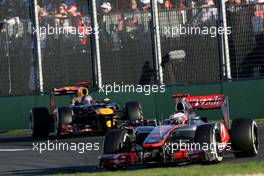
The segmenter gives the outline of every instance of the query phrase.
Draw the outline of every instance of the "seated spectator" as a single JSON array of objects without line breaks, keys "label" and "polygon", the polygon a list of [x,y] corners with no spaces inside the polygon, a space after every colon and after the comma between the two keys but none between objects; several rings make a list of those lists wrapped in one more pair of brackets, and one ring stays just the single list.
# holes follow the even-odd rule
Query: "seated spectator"
[{"label": "seated spectator", "polygon": [[49,13],[51,13],[54,7],[54,4],[52,0],[46,0],[45,3],[42,3],[42,6],[45,11]]},{"label": "seated spectator", "polygon": [[111,12],[112,8],[111,4],[109,2],[105,2],[100,5],[100,12],[98,16],[98,20],[100,33],[100,39],[101,39],[103,44],[105,44],[109,47],[111,47],[111,42],[110,31],[107,24],[107,18],[109,17],[110,23],[112,24],[114,23],[112,18],[111,17],[111,16],[108,16],[110,12]]},{"label": "seated spectator", "polygon": [[112,8],[110,3],[109,2],[105,2],[100,6],[103,13],[105,15],[111,12]]},{"label": "seated spectator", "polygon": [[37,6],[37,12],[40,20],[49,15],[48,14],[43,8],[41,8],[38,4]]},{"label": "seated spectator", "polygon": [[[264,19],[264,3],[263,5],[264,1],[264,0],[259,0],[256,5],[256,7],[255,16],[260,17],[263,21]],[[261,2],[263,3],[260,3]]]},{"label": "seated spectator", "polygon": [[174,6],[172,0],[165,0],[163,4],[163,8],[166,10],[170,10],[174,8]]},{"label": "seated spectator", "polygon": [[144,3],[143,4],[142,8],[143,12],[149,12],[150,10],[150,3],[148,1],[140,0],[142,2],[140,3]]},{"label": "seated spectator", "polygon": [[64,19],[68,18],[68,15],[67,8],[66,4],[61,4],[58,9],[53,16],[55,18],[55,22],[57,22],[58,23],[59,21],[59,26],[64,27],[68,27],[69,25],[70,24],[66,24],[66,20]]},{"label": "seated spectator", "polygon": [[126,32],[129,33],[131,39],[134,39],[137,32],[138,32],[137,29],[138,31],[139,20],[141,16],[140,12],[138,8],[137,1],[135,0],[130,0],[130,7],[129,12],[124,16],[125,20]]},{"label": "seated spectator", "polygon": [[137,1],[138,0],[130,0],[130,5],[129,3],[130,11],[134,11],[139,12]]},{"label": "seated spectator", "polygon": [[203,0],[202,6],[200,7],[210,7],[214,6],[214,1],[212,0]]},{"label": "seated spectator", "polygon": [[264,3],[263,5],[264,1],[264,0],[258,0],[256,6],[255,5],[255,10],[254,14],[252,18],[253,31],[256,33],[260,33],[264,34]]},{"label": "seated spectator", "polygon": [[67,9],[68,17],[71,17],[71,23],[72,23],[71,25],[76,28],[78,29],[80,40],[81,38],[81,44],[85,46],[87,43],[87,34],[86,30],[87,26],[82,22],[82,16],[80,12],[78,12],[77,6],[73,4]]},{"label": "seated spectator", "polygon": [[178,5],[178,9],[183,10],[184,10],[188,7],[187,6],[183,0],[179,0]]},{"label": "seated spectator", "polygon": [[[141,0],[139,1],[143,4],[142,9],[144,12],[149,12],[151,7],[150,0]],[[163,0],[158,0],[156,1],[160,4],[163,4]]]},{"label": "seated spectator", "polygon": [[201,7],[202,7],[197,14],[198,15],[195,15],[192,21],[192,25],[195,26],[204,25],[202,26],[210,25],[208,26],[215,25],[217,13],[217,9],[214,7],[214,3],[213,0],[203,0]]},{"label": "seated spectator", "polygon": [[78,16],[82,16],[81,15],[80,11],[79,13],[76,5],[73,5],[69,6],[69,8],[67,10],[69,16],[74,16],[74,17]]},{"label": "seated spectator", "polygon": [[55,13],[57,14],[54,14],[54,17],[57,18],[67,18],[68,16],[67,8],[66,4],[61,4],[58,8],[58,9]]},{"label": "seated spectator", "polygon": [[72,5],[67,9],[68,17],[71,17],[72,26],[78,27],[82,26],[82,16],[80,12],[79,13],[76,5]]},{"label": "seated spectator", "polygon": [[124,31],[125,23],[125,18],[123,14],[121,14],[116,16],[117,22],[111,23],[109,27],[110,27],[110,36],[111,40],[110,44],[111,44],[112,51],[118,51],[123,48],[122,42],[123,40],[122,35]]},{"label": "seated spectator", "polygon": [[140,12],[138,8],[137,1],[135,0],[130,0],[130,5],[129,14],[125,16],[126,20],[126,25],[130,26],[134,26],[134,25],[138,24],[138,22],[140,15],[139,17],[140,13],[139,15]]},{"label": "seated spectator", "polygon": [[65,4],[69,7],[76,4],[75,0],[65,0]]}]

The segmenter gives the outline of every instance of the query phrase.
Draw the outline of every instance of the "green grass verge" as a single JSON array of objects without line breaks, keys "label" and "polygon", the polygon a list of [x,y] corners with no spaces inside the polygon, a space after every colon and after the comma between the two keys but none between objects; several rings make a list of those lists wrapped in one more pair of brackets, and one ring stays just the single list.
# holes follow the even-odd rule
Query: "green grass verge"
[{"label": "green grass verge", "polygon": [[13,135],[20,134],[28,134],[30,131],[27,129],[21,129],[17,130],[13,130],[5,131],[0,131],[0,135],[10,135],[8,134],[12,135],[15,134]]},{"label": "green grass verge", "polygon": [[257,124],[260,125],[264,125],[264,119],[256,119]]},{"label": "green grass verge", "polygon": [[147,169],[131,171],[124,171],[108,172],[88,173],[64,174],[58,174],[58,176],[216,176],[233,175],[260,174],[260,173],[264,174],[264,162],[253,162],[251,163],[229,164],[226,163],[207,166],[200,165],[188,166],[182,166],[163,168]]}]

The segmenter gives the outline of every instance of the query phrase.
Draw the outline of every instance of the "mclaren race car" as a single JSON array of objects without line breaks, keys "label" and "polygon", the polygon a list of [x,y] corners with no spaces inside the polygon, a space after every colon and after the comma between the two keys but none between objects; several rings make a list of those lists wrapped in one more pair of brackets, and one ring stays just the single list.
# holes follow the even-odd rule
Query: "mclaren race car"
[{"label": "mclaren race car", "polygon": [[[165,120],[158,126],[140,126],[135,128],[132,133],[124,129],[119,129],[111,131],[105,136],[103,154],[100,158],[100,166],[112,170],[124,168],[132,165],[172,163],[186,163],[190,162],[207,163],[217,163],[222,161],[225,153],[230,152],[234,153],[235,157],[253,157],[257,155],[258,151],[258,131],[256,122],[249,118],[234,119],[230,124],[228,98],[222,95],[193,96],[185,94],[177,94],[173,96],[176,102],[176,112],[172,114],[169,120]],[[207,118],[201,118],[196,113],[197,110],[211,110],[214,109],[222,109],[222,121],[214,122],[207,122]]]},{"label": "mclaren race car", "polygon": [[[128,129],[132,129],[147,122],[142,119],[142,113],[140,104],[136,102],[130,102],[126,103],[124,107],[121,107],[117,104],[111,102],[108,98],[98,101],[94,100],[89,93],[91,90],[86,82],[83,82],[76,85],[67,87],[57,88],[52,89],[50,96],[50,111],[45,107],[36,107],[31,110],[29,118],[30,129],[32,133],[32,137],[37,138],[42,138],[46,137],[51,133],[57,135],[78,134],[82,134],[94,132],[105,132],[110,129],[123,128]],[[55,107],[55,97],[64,95],[70,95],[72,99],[70,106],[60,107]]]}]

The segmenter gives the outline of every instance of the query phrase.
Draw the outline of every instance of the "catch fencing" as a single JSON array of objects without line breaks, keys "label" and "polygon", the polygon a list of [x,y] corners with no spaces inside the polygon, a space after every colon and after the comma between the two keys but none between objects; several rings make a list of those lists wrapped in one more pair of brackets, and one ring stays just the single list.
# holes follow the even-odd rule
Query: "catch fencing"
[{"label": "catch fencing", "polygon": [[[82,0],[72,4],[65,4],[66,11],[72,9],[77,15],[67,15],[63,17],[58,15],[62,1],[38,0],[38,7],[35,8],[34,3],[17,3],[18,8],[13,4],[1,4],[1,9],[9,8],[15,12],[9,15],[7,11],[0,11],[0,96],[23,95],[31,95],[43,93],[48,93],[51,88],[87,81],[96,85],[101,79],[101,84],[126,84],[137,85],[156,84],[158,76],[162,77],[163,83],[167,85],[179,85],[209,83],[216,83],[227,80],[256,79],[261,79],[264,75],[264,4],[245,4],[241,5],[227,4],[224,8],[225,16],[222,15],[223,11],[217,5],[206,7],[194,7],[165,9],[159,4],[156,12],[155,8],[143,11],[142,5],[138,1],[138,6],[133,8],[129,4],[118,1],[111,1],[111,10],[107,12],[103,11],[102,5],[104,1],[97,1],[94,9],[92,0]],[[91,29],[90,33],[81,31],[81,33],[75,32],[67,33],[54,30],[63,28],[68,30]],[[38,39],[35,33],[36,22],[35,17],[37,11],[39,32]],[[219,28],[228,27],[228,35],[219,34]],[[159,25],[157,30],[154,17],[158,18]],[[98,32],[94,27],[98,24]],[[43,84],[43,92],[39,91]],[[157,69],[161,69],[160,76]],[[97,31],[99,36],[94,35]],[[154,16],[155,12],[159,15]],[[23,9],[23,11],[14,9]]]}]

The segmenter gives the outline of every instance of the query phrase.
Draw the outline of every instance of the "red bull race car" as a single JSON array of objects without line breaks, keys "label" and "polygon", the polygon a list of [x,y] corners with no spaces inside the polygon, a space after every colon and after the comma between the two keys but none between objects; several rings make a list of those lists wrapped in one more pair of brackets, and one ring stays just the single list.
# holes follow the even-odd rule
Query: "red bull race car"
[{"label": "red bull race car", "polygon": [[[124,168],[135,165],[149,164],[178,163],[200,162],[209,164],[213,163],[217,163],[222,161],[226,152],[230,152],[234,153],[235,157],[253,157],[257,155],[258,151],[258,131],[256,122],[250,118],[245,118],[235,119],[230,123],[229,113],[228,96],[220,95],[193,96],[186,94],[177,94],[172,96],[175,98],[176,106],[175,105],[176,112],[172,114],[168,120],[164,120],[159,126],[141,126],[134,128],[133,132],[123,129],[119,129],[111,131],[105,136],[103,154],[100,158],[100,166],[112,170]],[[207,118],[201,118],[196,113],[197,110],[212,110],[215,109],[220,109],[222,113],[222,121],[212,122],[207,122]]]},{"label": "red bull race car", "polygon": [[[105,98],[102,100],[94,100],[90,94],[91,90],[86,82],[82,82],[72,86],[57,88],[52,89],[50,96],[50,109],[43,107],[37,107],[33,108],[30,112],[29,119],[29,124],[33,139],[34,138],[46,138],[50,134],[60,135],[83,134],[95,132],[105,132],[111,129],[124,128],[128,129],[132,129],[140,125],[145,124],[150,122],[143,120],[142,110],[140,104],[136,102],[128,102],[122,107],[118,104],[111,102],[110,98]],[[73,100],[69,106],[56,107],[55,102],[55,96],[63,96],[68,95]]]}]

